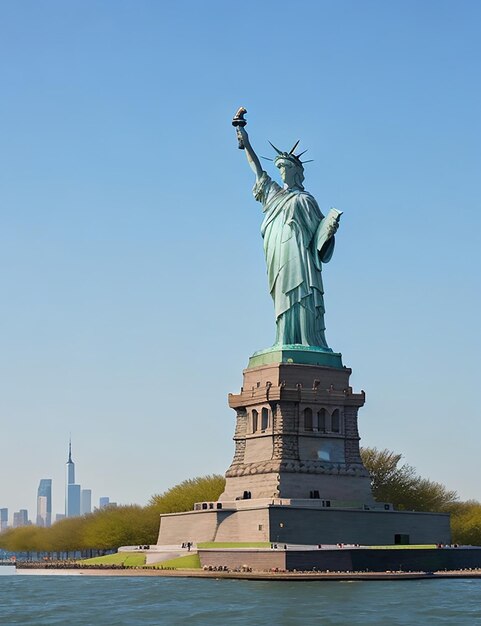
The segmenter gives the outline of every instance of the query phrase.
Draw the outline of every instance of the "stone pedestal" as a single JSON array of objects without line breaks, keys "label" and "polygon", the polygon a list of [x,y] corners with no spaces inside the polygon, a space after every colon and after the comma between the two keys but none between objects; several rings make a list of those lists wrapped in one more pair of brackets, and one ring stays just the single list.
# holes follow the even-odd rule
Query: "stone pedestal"
[{"label": "stone pedestal", "polygon": [[449,515],[393,511],[391,504],[374,502],[370,485],[370,477],[360,458],[357,415],[365,400],[364,392],[354,393],[349,384],[350,370],[342,365],[341,355],[327,350],[297,346],[282,346],[259,352],[251,357],[240,393],[229,395],[229,404],[236,412],[234,459],[226,473],[226,489],[217,502],[196,503],[193,512],[161,515],[158,545],[167,545],[185,542],[278,542],[296,545],[345,543],[371,545],[387,545],[402,542],[419,544],[450,543]]},{"label": "stone pedestal", "polygon": [[194,511],[161,515],[158,545],[170,545],[190,541],[196,544],[203,542],[233,543],[244,542],[250,543],[269,542],[297,545],[337,544],[388,545],[401,542],[415,544],[450,543],[449,514],[396,511],[378,504],[374,508],[323,507],[322,502],[310,500],[257,499],[232,502],[206,502],[196,504]]},{"label": "stone pedestal", "polygon": [[[292,499],[317,499],[334,506],[372,506],[374,502],[371,491],[369,475],[360,458],[357,414],[365,399],[364,392],[354,393],[349,384],[351,370],[342,366],[340,355],[321,353],[321,361],[327,359],[338,367],[295,362],[301,360],[316,360],[315,350],[304,350],[295,352],[291,350],[265,351],[260,358],[265,364],[247,368],[244,372],[244,381],[240,394],[229,394],[229,406],[236,410],[235,449],[234,459],[226,474],[226,488],[219,501],[233,501],[241,499],[277,498]],[[286,360],[266,363],[270,356],[271,360],[282,358]],[[258,361],[260,356],[254,355],[249,363]]]}]

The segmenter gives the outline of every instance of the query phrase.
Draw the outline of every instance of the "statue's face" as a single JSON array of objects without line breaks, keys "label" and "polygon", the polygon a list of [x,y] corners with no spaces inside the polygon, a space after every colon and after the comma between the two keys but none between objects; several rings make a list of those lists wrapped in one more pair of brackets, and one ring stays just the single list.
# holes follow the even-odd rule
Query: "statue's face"
[{"label": "statue's face", "polygon": [[283,181],[288,187],[293,187],[296,183],[296,177],[297,169],[293,163],[286,159],[279,159],[276,164],[280,172],[281,177]]}]

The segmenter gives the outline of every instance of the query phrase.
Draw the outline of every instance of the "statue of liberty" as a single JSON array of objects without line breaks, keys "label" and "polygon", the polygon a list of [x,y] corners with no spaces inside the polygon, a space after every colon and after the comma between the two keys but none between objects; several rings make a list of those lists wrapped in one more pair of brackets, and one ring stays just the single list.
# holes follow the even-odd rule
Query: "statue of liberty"
[{"label": "statue of liberty", "polygon": [[334,237],[341,213],[333,208],[325,219],[314,197],[304,189],[304,166],[300,158],[304,153],[294,154],[299,142],[288,152],[283,152],[271,144],[277,154],[273,162],[279,170],[284,186],[282,187],[270,178],[263,169],[258,158],[251,145],[245,127],[246,121],[243,117],[247,110],[240,108],[233,120],[233,124],[236,128],[240,147],[244,149],[250,166],[257,178],[253,190],[255,199],[262,203],[265,216],[261,227],[267,268],[269,290],[274,302],[277,329],[276,346],[296,345],[310,346],[330,351],[325,338],[323,287],[321,267],[331,259],[334,248]]}]

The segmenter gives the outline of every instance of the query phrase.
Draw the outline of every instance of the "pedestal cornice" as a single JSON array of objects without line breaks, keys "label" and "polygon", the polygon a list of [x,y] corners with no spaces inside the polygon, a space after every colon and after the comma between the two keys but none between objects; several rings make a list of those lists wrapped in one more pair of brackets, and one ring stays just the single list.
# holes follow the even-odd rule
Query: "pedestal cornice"
[{"label": "pedestal cornice", "polygon": [[272,364],[273,363],[293,363],[309,365],[316,365],[341,369],[343,368],[342,361],[342,355],[333,351],[328,348],[323,348],[312,346],[306,346],[298,344],[292,344],[290,345],[275,345],[270,348],[256,352],[250,357],[248,368]]},{"label": "pedestal cornice", "polygon": [[353,393],[350,387],[342,390],[328,389],[306,389],[301,386],[293,388],[282,385],[274,386],[271,384],[261,388],[254,388],[250,390],[242,390],[240,394],[229,394],[228,399],[229,407],[234,409],[242,407],[247,407],[259,404],[280,401],[294,402],[315,404],[320,403],[330,405],[337,405],[361,407],[365,404],[365,394],[363,391],[359,394]]}]

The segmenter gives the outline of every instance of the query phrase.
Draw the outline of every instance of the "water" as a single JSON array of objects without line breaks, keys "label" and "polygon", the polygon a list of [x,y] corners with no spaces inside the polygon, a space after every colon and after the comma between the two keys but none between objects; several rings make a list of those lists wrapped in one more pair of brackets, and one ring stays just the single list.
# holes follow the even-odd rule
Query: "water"
[{"label": "water", "polygon": [[210,626],[215,624],[233,626],[365,626],[431,626],[481,626],[481,580],[360,581],[352,582],[321,581],[317,582],[260,582],[232,580],[138,577],[103,577],[24,575],[0,575],[0,624],[4,626],[16,624],[40,626],[142,626],[167,625]]}]

